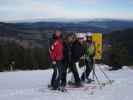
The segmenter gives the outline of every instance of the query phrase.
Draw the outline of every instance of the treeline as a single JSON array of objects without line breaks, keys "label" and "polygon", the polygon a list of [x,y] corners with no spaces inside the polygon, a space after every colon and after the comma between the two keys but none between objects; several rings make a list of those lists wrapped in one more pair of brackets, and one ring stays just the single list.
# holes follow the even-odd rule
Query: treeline
[{"label": "treeline", "polygon": [[105,63],[112,66],[116,66],[119,65],[117,66],[126,65],[133,65],[133,51],[132,53],[133,47],[133,28],[131,28],[129,29],[117,31],[114,31],[109,34],[105,35],[104,38],[104,42],[108,42],[104,49],[107,49],[103,52],[104,58],[104,63]]},{"label": "treeline", "polygon": [[[50,67],[50,64],[48,52],[48,38],[45,33],[45,35],[43,37],[43,41],[41,41],[41,44],[44,46],[39,48],[40,47],[35,48],[32,47],[26,48],[14,42],[5,41],[1,40],[0,43],[0,71],[15,70],[23,70],[42,69],[46,69]],[[104,42],[108,42],[106,46],[106,44],[104,44],[103,49],[103,60],[102,62],[111,66],[116,66],[129,65],[133,65],[133,52],[132,54],[133,46],[133,27],[132,29],[128,29],[119,31],[114,31],[110,33],[103,36],[104,38]]]},{"label": "treeline", "polygon": [[31,69],[29,70],[36,69],[44,69],[48,68],[50,64],[49,65],[48,50],[48,46],[46,45],[45,44],[43,48],[23,48],[23,47],[19,45],[14,42],[0,41],[0,71],[13,70],[26,70]]}]

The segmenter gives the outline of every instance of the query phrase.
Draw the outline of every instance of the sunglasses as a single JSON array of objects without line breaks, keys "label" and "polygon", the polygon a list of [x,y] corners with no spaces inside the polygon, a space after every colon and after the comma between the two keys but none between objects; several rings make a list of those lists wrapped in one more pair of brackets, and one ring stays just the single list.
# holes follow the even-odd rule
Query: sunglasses
[{"label": "sunglasses", "polygon": [[80,40],[84,40],[84,38],[77,38]]}]

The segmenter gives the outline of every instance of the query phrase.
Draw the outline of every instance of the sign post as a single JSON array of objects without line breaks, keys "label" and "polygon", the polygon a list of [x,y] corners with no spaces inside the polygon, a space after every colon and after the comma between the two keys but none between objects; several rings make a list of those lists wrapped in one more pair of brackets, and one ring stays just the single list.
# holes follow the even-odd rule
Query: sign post
[{"label": "sign post", "polygon": [[95,60],[101,60],[102,58],[102,33],[93,33],[92,38],[92,39],[95,43],[96,51]]}]

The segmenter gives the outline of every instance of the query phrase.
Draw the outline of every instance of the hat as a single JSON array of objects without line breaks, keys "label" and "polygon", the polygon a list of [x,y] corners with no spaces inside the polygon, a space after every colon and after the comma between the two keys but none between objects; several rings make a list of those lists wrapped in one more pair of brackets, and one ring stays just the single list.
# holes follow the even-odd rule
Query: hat
[{"label": "hat", "polygon": [[86,38],[85,37],[85,34],[81,33],[76,33],[76,37],[82,39]]},{"label": "hat", "polygon": [[92,35],[92,33],[91,32],[87,32],[86,35],[86,36],[91,37]]}]

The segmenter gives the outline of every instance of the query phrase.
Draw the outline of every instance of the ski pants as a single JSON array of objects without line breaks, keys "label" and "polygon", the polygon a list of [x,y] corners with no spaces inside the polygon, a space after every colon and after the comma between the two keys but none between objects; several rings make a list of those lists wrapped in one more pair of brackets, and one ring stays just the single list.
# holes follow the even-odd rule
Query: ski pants
[{"label": "ski pants", "polygon": [[84,62],[86,66],[86,68],[82,75],[81,76],[81,80],[84,81],[86,79],[88,79],[90,74],[93,69],[94,62],[93,57],[92,58],[86,59],[85,58],[85,62]]},{"label": "ski pants", "polygon": [[63,81],[64,77],[61,75],[64,73],[65,69],[62,63],[62,61],[57,61],[55,65],[53,65],[53,71],[54,69],[51,81],[51,86],[56,89],[57,88],[61,86],[64,86],[64,81],[63,83],[64,79]]},{"label": "ski pants", "polygon": [[71,63],[73,64],[69,64],[69,67],[73,74],[75,81],[75,85],[78,84],[80,84],[81,83],[78,71],[75,63]]}]

